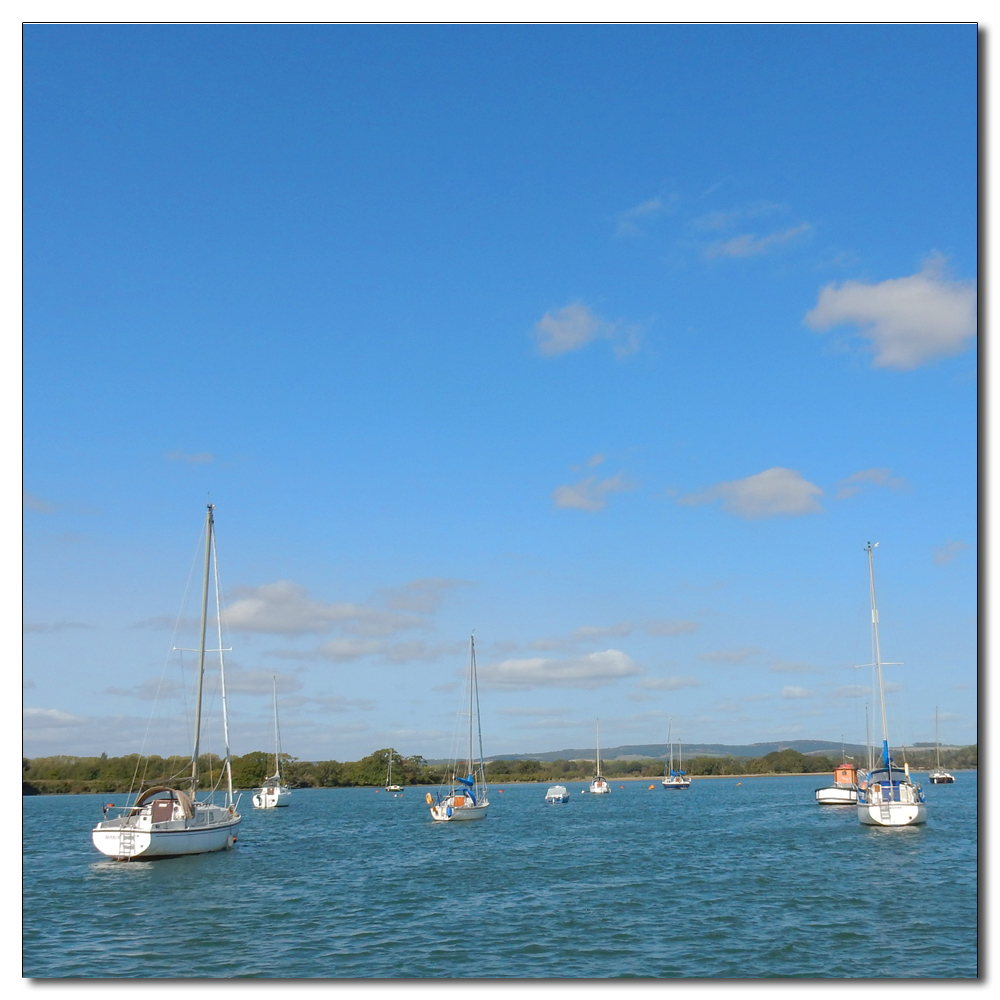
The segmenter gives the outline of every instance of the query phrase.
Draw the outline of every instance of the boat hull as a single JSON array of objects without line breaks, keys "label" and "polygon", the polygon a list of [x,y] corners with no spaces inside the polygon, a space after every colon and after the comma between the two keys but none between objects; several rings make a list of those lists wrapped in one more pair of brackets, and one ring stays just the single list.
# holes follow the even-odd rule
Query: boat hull
[{"label": "boat hull", "polygon": [[684,790],[689,788],[691,783],[689,780],[673,781],[667,780],[663,780],[660,785],[666,790]]},{"label": "boat hull", "polygon": [[134,860],[173,857],[214,852],[231,848],[235,844],[241,820],[237,816],[234,821],[224,824],[199,828],[155,829],[142,830],[124,826],[105,828],[103,823],[92,831],[92,840],[95,848],[103,854],[116,860]]},{"label": "boat hull", "polygon": [[269,787],[256,790],[251,798],[254,809],[270,809],[290,806],[291,790],[284,786],[278,787]]},{"label": "boat hull", "polygon": [[859,803],[857,807],[860,824],[885,827],[898,827],[924,824],[926,820],[926,808],[923,802],[896,802],[883,802]]},{"label": "boat hull", "polygon": [[816,789],[815,793],[816,803],[823,805],[858,805],[858,795],[856,787],[834,786]]},{"label": "boat hull", "polygon": [[430,807],[431,818],[436,822],[474,821],[486,818],[489,802],[481,805],[454,807],[444,803]]}]

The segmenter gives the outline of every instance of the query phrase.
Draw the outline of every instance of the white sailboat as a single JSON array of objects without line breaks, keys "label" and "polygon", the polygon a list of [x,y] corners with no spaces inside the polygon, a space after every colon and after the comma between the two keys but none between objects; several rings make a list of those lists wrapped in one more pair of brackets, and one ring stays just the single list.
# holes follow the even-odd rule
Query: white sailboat
[{"label": "white sailboat", "polygon": [[[432,820],[439,822],[480,820],[486,817],[489,803],[483,760],[474,639],[472,634],[470,641],[468,754],[464,762],[454,761],[449,784],[443,787],[436,794],[426,793],[426,800],[430,808]],[[460,777],[457,773],[459,763],[467,763],[467,777]],[[476,737],[478,737],[478,756],[476,752]]]},{"label": "white sailboat", "polygon": [[663,788],[669,790],[681,790],[688,789],[691,783],[690,779],[686,777],[686,773],[683,769],[682,759],[681,742],[678,740],[678,762],[677,769],[674,768],[674,745],[672,741],[672,717],[668,722],[669,768],[665,769],[664,777],[661,783]]},{"label": "white sailboat", "polygon": [[254,789],[252,795],[252,804],[255,809],[268,809],[289,806],[292,792],[284,781],[282,771],[282,760],[276,691],[276,678],[272,677],[274,713],[274,742],[275,746],[274,761],[274,773],[265,779],[261,787]]},{"label": "white sailboat", "polygon": [[935,711],[935,733],[936,765],[935,769],[929,772],[928,778],[931,783],[938,784],[955,783],[955,777],[949,772],[941,767],[940,760],[940,743],[938,729],[938,710],[936,706]]},{"label": "white sailboat", "polygon": [[387,774],[385,786],[385,791],[394,793],[403,791],[403,787],[392,781],[392,762],[395,751],[390,748],[388,754],[388,761]]},{"label": "white sailboat", "polygon": [[881,715],[882,733],[882,761],[872,768],[866,780],[858,787],[858,820],[865,825],[896,827],[926,823],[926,808],[922,789],[911,779],[908,763],[899,768],[893,761],[889,751],[884,690],[873,567],[873,545],[869,542],[866,549],[868,557],[873,649]]},{"label": "white sailboat", "polygon": [[610,794],[611,790],[610,785],[602,775],[599,733],[599,718],[596,725],[596,765],[595,774],[590,784],[589,789],[590,793],[595,794]]},{"label": "white sailboat", "polygon": [[[215,558],[214,505],[209,504],[206,515],[204,574],[198,664],[195,730],[190,775],[181,779],[176,775],[138,794],[131,806],[105,808],[105,818],[92,831],[92,843],[102,853],[117,860],[141,860],[212,852],[230,848],[235,844],[241,820],[233,796],[219,597],[218,570]],[[221,805],[213,801],[213,790],[203,799],[198,800],[200,742],[205,659],[209,590],[214,575],[218,645],[219,662],[225,758],[223,772],[225,783],[224,801]],[[187,785],[186,789],[175,787],[174,783]]]}]

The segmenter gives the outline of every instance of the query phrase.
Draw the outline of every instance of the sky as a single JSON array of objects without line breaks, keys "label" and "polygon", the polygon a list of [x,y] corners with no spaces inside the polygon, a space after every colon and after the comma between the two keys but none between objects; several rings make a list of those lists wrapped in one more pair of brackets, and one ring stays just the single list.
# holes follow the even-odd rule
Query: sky
[{"label": "sky", "polygon": [[[193,691],[192,646],[204,506],[215,503],[233,752],[271,748],[272,682],[278,689],[283,749],[299,759],[353,760],[384,747],[436,759],[451,754],[474,628],[486,755],[591,747],[599,716],[602,746],[666,742],[739,744],[800,739],[863,742],[873,702],[866,542],[873,541],[891,742],[933,742],[977,741],[976,29],[974,25],[33,25],[24,31],[25,561],[24,753],[189,753]],[[220,750],[215,673],[209,676],[207,748]]]}]

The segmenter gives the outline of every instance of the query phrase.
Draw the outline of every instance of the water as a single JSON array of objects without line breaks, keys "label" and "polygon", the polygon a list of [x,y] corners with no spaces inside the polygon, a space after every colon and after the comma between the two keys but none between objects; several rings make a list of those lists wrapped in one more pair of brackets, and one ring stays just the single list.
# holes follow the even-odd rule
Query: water
[{"label": "water", "polygon": [[611,796],[580,795],[584,782],[566,783],[573,796],[567,805],[544,805],[545,785],[499,785],[485,822],[431,824],[422,789],[412,788],[399,798],[371,789],[296,790],[289,809],[255,813],[244,794],[239,844],[233,851],[153,862],[113,863],[93,850],[89,837],[103,801],[125,802],[123,796],[42,796],[24,798],[24,977],[418,977],[968,978],[977,976],[976,773],[959,772],[955,786],[925,785],[929,820],[923,827],[888,830],[860,826],[854,808],[817,807],[812,794],[827,776],[695,780],[689,791],[648,790],[648,781],[613,782]]}]

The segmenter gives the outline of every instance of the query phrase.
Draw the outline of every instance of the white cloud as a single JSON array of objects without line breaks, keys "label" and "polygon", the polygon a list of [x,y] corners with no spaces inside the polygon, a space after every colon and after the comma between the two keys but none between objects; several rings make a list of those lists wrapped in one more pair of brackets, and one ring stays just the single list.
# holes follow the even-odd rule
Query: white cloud
[{"label": "white cloud", "polygon": [[813,697],[814,693],[804,688],[795,686],[786,686],[782,688],[781,696],[786,699],[803,699]]},{"label": "white cloud", "polygon": [[731,228],[737,223],[747,219],[765,216],[788,208],[780,204],[765,202],[756,202],[726,211],[713,211],[697,218],[692,221],[692,226],[699,230],[719,231]]},{"label": "white cloud", "polygon": [[378,657],[382,662],[397,663],[437,660],[446,655],[453,655],[466,648],[466,643],[446,643],[430,645],[422,641],[394,643],[373,639],[347,639],[339,638],[324,643],[314,652],[283,651],[273,654],[292,659],[306,659],[318,656],[333,662],[349,662],[370,656]]},{"label": "white cloud", "polygon": [[177,461],[193,464],[204,464],[214,461],[214,454],[206,452],[191,454],[187,454],[175,449],[167,454],[168,460]]},{"label": "white cloud", "polygon": [[871,687],[863,685],[848,685],[836,688],[833,693],[835,697],[856,698],[871,696],[872,692]]},{"label": "white cloud", "polygon": [[57,729],[76,727],[85,725],[90,721],[86,718],[68,713],[56,709],[26,708],[23,711],[23,722],[26,729],[36,730]]},{"label": "white cloud", "polygon": [[600,481],[596,476],[589,476],[575,484],[558,486],[552,495],[554,506],[558,509],[580,509],[590,511],[602,510],[606,506],[608,494],[633,490],[635,485],[624,477],[624,473],[620,471],[616,475]]},{"label": "white cloud", "polygon": [[709,258],[727,257],[744,258],[763,255],[794,240],[798,237],[810,231],[811,227],[807,222],[783,231],[763,236],[744,234],[707,246],[704,251],[705,256]]},{"label": "white cloud", "polygon": [[736,649],[712,651],[700,654],[699,659],[706,662],[712,662],[732,664],[741,663],[763,651],[755,647],[741,647]]},{"label": "white cloud", "polygon": [[874,350],[873,366],[906,371],[964,351],[976,332],[976,287],[974,282],[952,280],[945,275],[945,259],[935,253],[924,264],[920,271],[913,275],[872,284],[855,281],[827,285],[820,291],[817,304],[804,318],[806,325],[819,332],[842,325],[858,326],[861,336],[869,340]]},{"label": "white cloud", "polygon": [[[651,619],[637,624],[626,621],[607,626],[599,626],[587,625],[579,627],[567,635],[534,640],[527,643],[529,649],[545,651],[571,649],[583,643],[609,638],[616,638],[631,635],[640,627],[647,635],[658,636],[670,636],[693,633],[699,629],[699,623],[685,620]],[[512,644],[507,644],[512,648],[517,648]]]},{"label": "white cloud", "polygon": [[286,580],[279,581],[253,588],[238,588],[234,591],[239,597],[223,611],[224,621],[232,630],[278,634],[323,633],[338,627],[351,634],[363,636],[384,636],[424,625],[424,620],[416,617],[351,603],[324,603],[310,600],[306,588]]},{"label": "white cloud", "polygon": [[781,467],[774,467],[740,480],[718,483],[701,492],[678,498],[678,503],[690,505],[706,504],[720,499],[725,510],[746,518],[761,518],[777,516],[797,516],[824,511],[816,498],[824,493],[820,487],[804,479],[799,472]]},{"label": "white cloud", "polygon": [[535,325],[533,332],[539,353],[546,357],[554,357],[580,349],[595,340],[602,339],[611,341],[617,357],[624,357],[638,350],[641,330],[638,326],[625,326],[619,321],[606,321],[595,314],[583,302],[575,302],[556,310],[547,312]]},{"label": "white cloud", "polygon": [[496,714],[515,717],[535,717],[546,718],[564,715],[569,712],[569,708],[558,706],[546,706],[542,707],[512,707],[500,708],[496,710]]},{"label": "white cloud", "polygon": [[635,235],[641,232],[641,221],[673,210],[676,203],[679,199],[677,195],[673,195],[666,201],[660,196],[646,200],[616,215],[616,236],[628,236]]},{"label": "white cloud", "polygon": [[165,678],[162,681],[150,678],[137,685],[127,688],[110,687],[105,689],[105,693],[147,700],[168,699],[177,697],[183,693],[183,687],[171,679]]},{"label": "white cloud", "polygon": [[602,652],[594,652],[583,656],[562,660],[545,658],[511,659],[480,667],[479,674],[484,686],[514,690],[525,690],[540,686],[568,687],[590,689],[613,683],[622,678],[641,674],[641,669],[624,653],[613,648]]},{"label": "white cloud", "polygon": [[689,677],[673,676],[665,678],[645,678],[638,681],[638,687],[648,690],[673,691],[688,687],[702,686],[703,682],[695,678]]},{"label": "white cloud", "polygon": [[840,500],[845,499],[857,493],[866,484],[900,490],[906,490],[909,484],[904,478],[892,476],[891,470],[884,468],[871,468],[854,473],[837,483],[838,489],[834,499]]},{"label": "white cloud", "polygon": [[805,663],[773,660],[768,668],[769,672],[780,673],[801,673],[816,674],[823,672],[815,667]]},{"label": "white cloud", "polygon": [[970,547],[970,545],[959,539],[960,540],[951,540],[944,545],[934,549],[934,563],[938,565],[943,565],[953,560],[962,551]]}]

